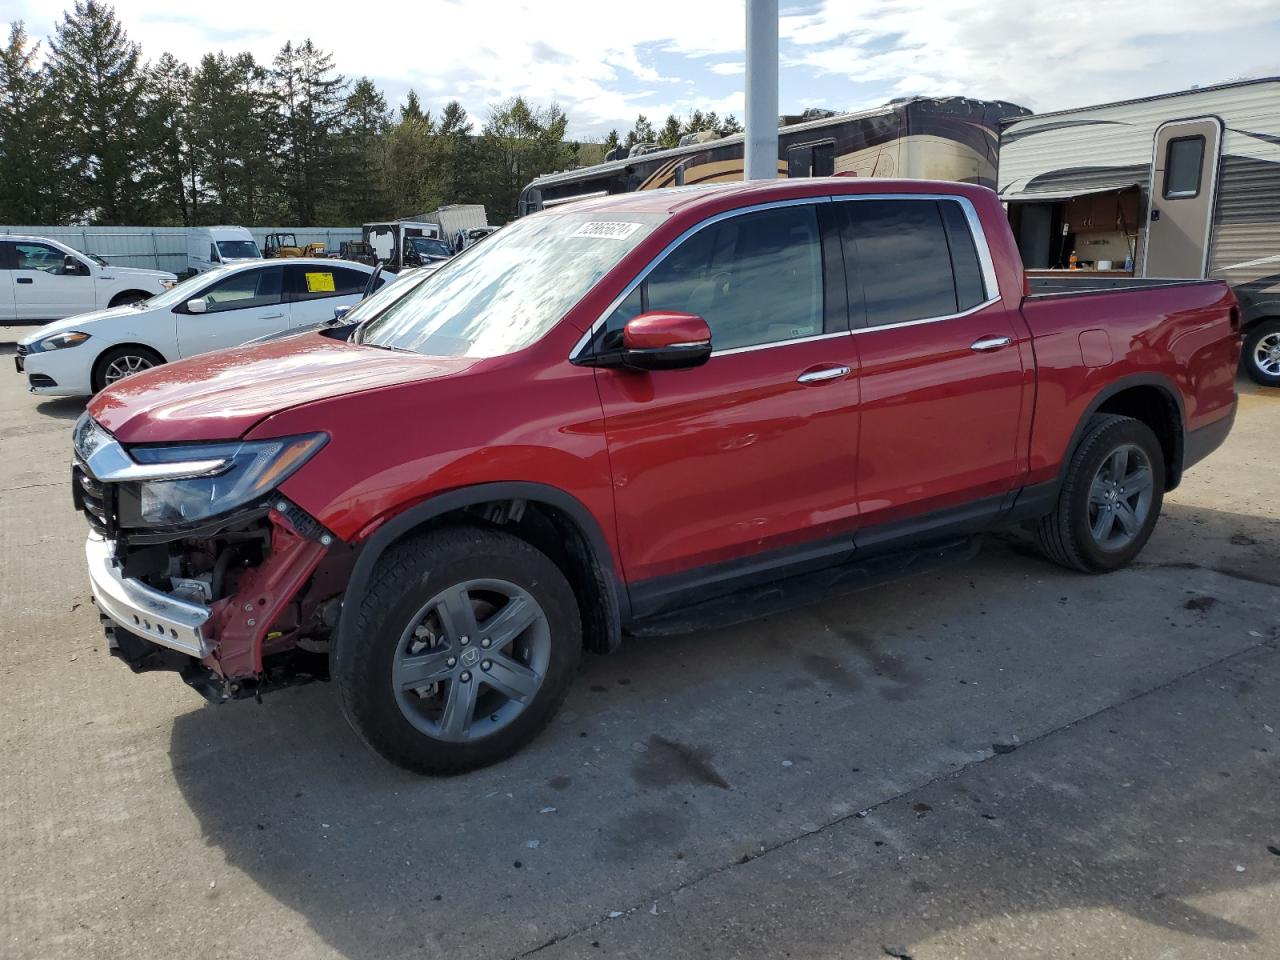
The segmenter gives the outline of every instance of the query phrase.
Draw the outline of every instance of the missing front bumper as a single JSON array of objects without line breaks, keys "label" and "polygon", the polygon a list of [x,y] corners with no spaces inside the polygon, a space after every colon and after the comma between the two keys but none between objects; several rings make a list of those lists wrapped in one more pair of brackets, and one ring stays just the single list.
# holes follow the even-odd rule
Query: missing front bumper
[{"label": "missing front bumper", "polygon": [[201,660],[213,652],[213,646],[206,634],[211,608],[172,596],[149,586],[137,579],[125,577],[114,555],[114,543],[95,534],[86,540],[86,553],[93,595],[98,609],[113,622],[131,633],[144,637],[153,643]]}]

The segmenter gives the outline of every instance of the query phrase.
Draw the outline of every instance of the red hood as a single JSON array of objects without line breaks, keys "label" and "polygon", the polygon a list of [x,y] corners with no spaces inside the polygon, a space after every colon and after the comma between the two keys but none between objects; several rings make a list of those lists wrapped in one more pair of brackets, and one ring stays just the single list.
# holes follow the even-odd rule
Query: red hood
[{"label": "red hood", "polygon": [[458,373],[475,363],[474,359],[435,358],[350,344],[315,334],[211,353],[172,363],[129,377],[97,395],[87,407],[92,417],[120,440],[127,443],[220,440],[239,437],[268,415],[314,401]]}]

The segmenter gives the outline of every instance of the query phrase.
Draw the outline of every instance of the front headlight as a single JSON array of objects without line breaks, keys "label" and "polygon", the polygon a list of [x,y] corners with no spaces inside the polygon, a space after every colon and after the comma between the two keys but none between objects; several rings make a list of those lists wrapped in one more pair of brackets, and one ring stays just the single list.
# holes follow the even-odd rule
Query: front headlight
[{"label": "front headlight", "polygon": [[29,348],[30,352],[42,352],[61,349],[76,346],[90,339],[90,335],[80,331],[68,331],[51,335],[34,342]]},{"label": "front headlight", "polygon": [[329,438],[326,434],[320,433],[269,440],[156,447],[132,447],[128,453],[137,464],[162,471],[168,463],[180,471],[194,463],[212,464],[198,476],[188,475],[174,479],[153,478],[123,485],[120,507],[121,521],[124,526],[163,526],[191,523],[226,513],[264,497],[320,450]]}]

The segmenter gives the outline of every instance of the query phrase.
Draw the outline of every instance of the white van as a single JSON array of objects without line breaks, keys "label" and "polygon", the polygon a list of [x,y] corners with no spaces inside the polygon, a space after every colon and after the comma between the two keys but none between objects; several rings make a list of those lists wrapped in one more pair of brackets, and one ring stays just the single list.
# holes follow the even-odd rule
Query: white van
[{"label": "white van", "polygon": [[215,226],[200,228],[190,228],[187,234],[188,267],[198,273],[226,264],[262,258],[258,245],[248,229],[236,226]]}]

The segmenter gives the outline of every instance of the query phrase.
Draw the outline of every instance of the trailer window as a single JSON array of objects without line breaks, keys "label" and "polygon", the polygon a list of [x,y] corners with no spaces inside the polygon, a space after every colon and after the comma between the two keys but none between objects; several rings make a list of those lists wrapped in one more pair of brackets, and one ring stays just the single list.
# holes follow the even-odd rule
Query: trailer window
[{"label": "trailer window", "polygon": [[835,173],[835,145],[833,140],[816,143],[798,144],[787,149],[788,178],[816,177],[831,176]]},{"label": "trailer window", "polygon": [[1199,195],[1205,147],[1205,137],[1198,135],[1173,139],[1167,144],[1163,193],[1164,199],[1176,199],[1193,198]]}]

